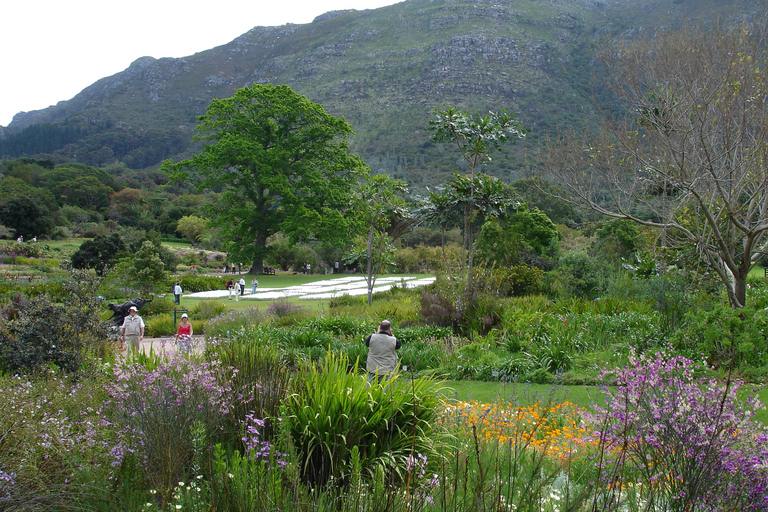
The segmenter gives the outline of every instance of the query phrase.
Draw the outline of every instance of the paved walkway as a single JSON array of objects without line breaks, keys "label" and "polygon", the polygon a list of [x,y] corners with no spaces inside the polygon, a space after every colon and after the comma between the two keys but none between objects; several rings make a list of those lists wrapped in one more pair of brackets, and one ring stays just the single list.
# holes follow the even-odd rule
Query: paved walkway
[{"label": "paved walkway", "polygon": [[[151,352],[159,355],[164,352],[169,356],[174,354],[178,351],[178,347],[174,340],[174,336],[170,336],[163,338],[144,338],[140,343],[140,350],[148,355]],[[197,352],[202,350],[204,339],[203,335],[195,335],[193,338],[193,351]],[[126,349],[119,350],[119,342],[116,346],[116,350],[119,355],[124,356],[126,355]]]}]

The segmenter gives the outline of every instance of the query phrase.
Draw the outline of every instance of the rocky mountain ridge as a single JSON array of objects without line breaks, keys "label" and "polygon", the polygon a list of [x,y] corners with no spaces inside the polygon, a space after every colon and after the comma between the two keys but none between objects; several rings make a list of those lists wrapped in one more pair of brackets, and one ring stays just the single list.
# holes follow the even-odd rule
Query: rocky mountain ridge
[{"label": "rocky mountain ridge", "polygon": [[[381,9],[333,11],[318,17],[310,24],[256,27],[227,44],[183,58],[138,58],[125,71],[97,81],[72,99],[40,111],[18,114],[0,136],[0,155],[7,157],[44,154],[98,166],[120,161],[133,168],[154,168],[165,158],[179,158],[193,151],[196,120],[213,98],[229,97],[235,89],[255,83],[286,84],[324,106],[329,113],[345,117],[355,131],[350,145],[378,172],[386,172],[413,182],[430,183],[435,175],[462,168],[457,154],[429,140],[428,124],[433,110],[444,104],[475,112],[502,109],[514,113],[530,132],[528,140],[508,150],[488,170],[510,179],[524,164],[524,154],[542,137],[565,126],[582,126],[595,116],[594,98],[605,92],[589,77],[597,71],[591,46],[606,37],[654,30],[697,18],[739,20],[753,16],[766,6],[761,0],[408,0]],[[37,140],[50,130],[63,133],[57,147],[48,147]]]}]

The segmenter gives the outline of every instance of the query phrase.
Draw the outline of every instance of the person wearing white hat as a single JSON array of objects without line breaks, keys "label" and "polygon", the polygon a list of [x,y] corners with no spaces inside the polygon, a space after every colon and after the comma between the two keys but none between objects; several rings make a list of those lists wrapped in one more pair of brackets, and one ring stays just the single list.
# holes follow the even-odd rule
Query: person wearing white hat
[{"label": "person wearing white hat", "polygon": [[182,313],[181,320],[177,328],[177,332],[175,337],[180,351],[186,353],[190,351],[193,332],[192,324],[189,321],[187,313]]},{"label": "person wearing white hat", "polygon": [[125,345],[128,340],[128,352],[134,351],[138,353],[140,345],[140,341],[143,340],[145,325],[142,318],[137,314],[138,310],[137,306],[131,306],[129,309],[129,316],[126,316],[122,325],[122,334],[123,344]]}]

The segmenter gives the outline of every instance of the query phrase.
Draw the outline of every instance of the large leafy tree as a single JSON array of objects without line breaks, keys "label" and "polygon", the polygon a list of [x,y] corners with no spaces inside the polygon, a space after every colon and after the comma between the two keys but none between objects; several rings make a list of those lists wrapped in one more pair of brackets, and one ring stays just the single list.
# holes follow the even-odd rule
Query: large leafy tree
[{"label": "large leafy tree", "polygon": [[11,177],[0,180],[0,223],[14,231],[14,237],[21,235],[27,238],[49,234],[62,215],[51,194],[46,190],[30,186],[21,179]]},{"label": "large leafy tree", "polygon": [[699,259],[723,282],[732,308],[742,308],[746,302],[746,276],[758,260],[764,256],[768,242],[768,102],[765,97],[768,84],[765,22],[743,27],[723,28],[715,26],[698,29],[685,28],[607,48],[601,54],[614,93],[627,102],[628,119],[608,119],[599,133],[571,135],[550,146],[548,172],[570,191],[569,199],[607,215],[659,229],[661,247],[686,251],[695,250]]},{"label": "large leafy tree", "polygon": [[197,137],[207,142],[200,153],[178,163],[165,162],[162,167],[176,180],[193,179],[200,191],[208,189],[221,190],[221,200],[212,207],[213,224],[221,228],[221,234],[229,242],[228,249],[234,261],[252,261],[251,272],[261,273],[269,236],[282,232],[295,241],[316,237],[324,241],[338,242],[349,237],[351,195],[357,175],[367,168],[362,160],[350,153],[345,139],[352,131],[348,123],[325,112],[322,106],[284,86],[255,84],[236,91],[231,98],[214,100],[199,119],[198,130],[202,133]]},{"label": "large leafy tree", "polygon": [[85,241],[72,256],[72,266],[76,269],[94,268],[99,274],[103,274],[107,267],[116,262],[119,253],[125,252],[127,248],[121,237],[114,232],[111,236],[98,235],[92,240]]},{"label": "large leafy tree", "polygon": [[514,212],[509,212],[499,217],[490,217],[482,227],[479,233],[475,258],[486,267],[498,266],[503,267],[525,264],[548,270],[552,268],[558,255],[561,236],[554,224],[545,213],[535,207],[531,208],[524,203],[517,206]]}]

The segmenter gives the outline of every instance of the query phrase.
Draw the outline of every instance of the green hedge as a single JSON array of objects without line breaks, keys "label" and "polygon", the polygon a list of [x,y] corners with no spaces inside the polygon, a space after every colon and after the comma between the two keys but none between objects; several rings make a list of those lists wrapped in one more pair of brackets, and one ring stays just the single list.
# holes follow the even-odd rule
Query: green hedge
[{"label": "green hedge", "polygon": [[224,290],[225,286],[226,280],[219,276],[193,275],[189,274],[181,277],[170,277],[166,282],[165,289],[171,292],[174,284],[179,281],[184,293],[192,293],[217,290]]}]

